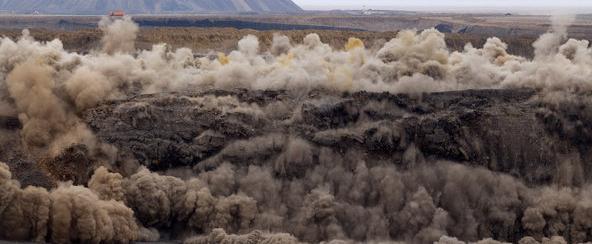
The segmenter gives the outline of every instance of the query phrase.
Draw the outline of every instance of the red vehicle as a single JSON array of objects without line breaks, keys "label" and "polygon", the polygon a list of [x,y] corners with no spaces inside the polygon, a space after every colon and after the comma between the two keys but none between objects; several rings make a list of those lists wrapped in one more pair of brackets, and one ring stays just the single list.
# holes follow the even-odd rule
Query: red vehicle
[{"label": "red vehicle", "polygon": [[109,16],[114,17],[123,17],[125,16],[125,12],[122,10],[117,10],[110,12]]}]

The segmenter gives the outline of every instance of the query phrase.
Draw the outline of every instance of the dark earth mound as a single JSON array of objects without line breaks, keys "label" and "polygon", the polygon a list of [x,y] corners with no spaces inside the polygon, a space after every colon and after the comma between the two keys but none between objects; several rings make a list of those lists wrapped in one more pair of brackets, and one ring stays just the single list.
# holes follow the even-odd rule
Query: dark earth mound
[{"label": "dark earth mound", "polygon": [[[191,184],[208,184],[208,188],[199,188],[225,200],[247,199],[264,219],[267,207],[279,202],[292,209],[285,216],[296,216],[311,203],[314,214],[301,228],[309,228],[313,236],[298,230],[293,232],[299,239],[313,243],[334,238],[324,235],[323,228],[329,223],[338,223],[354,240],[367,241],[366,227],[376,219],[365,218],[362,231],[353,231],[364,214],[378,209],[377,215],[388,229],[383,236],[414,240],[437,240],[441,235],[422,237],[416,229],[406,227],[408,212],[423,217],[413,210],[432,205],[419,226],[429,223],[437,207],[449,215],[446,233],[470,241],[491,238],[515,243],[532,233],[563,236],[567,241],[588,240],[589,228],[577,233],[582,207],[564,208],[561,201],[576,200],[544,186],[567,186],[564,191],[585,192],[591,179],[592,101],[589,95],[575,95],[557,100],[549,100],[549,95],[528,89],[454,91],[419,95],[398,95],[366,92],[342,93],[323,90],[261,91],[240,89],[139,95],[107,102],[83,112],[81,116],[100,141],[110,144],[118,152],[106,150],[102,156],[86,145],[73,145],[52,158],[35,158],[35,152],[23,147],[19,135],[21,126],[15,118],[0,116],[0,161],[6,162],[23,186],[34,185],[52,188],[60,181],[71,181],[77,185],[86,185],[95,169],[102,165],[124,175],[125,200],[141,223],[165,233],[161,240],[184,240],[188,231],[194,231],[180,210],[162,211],[161,195],[149,195],[174,185],[189,195]],[[531,229],[532,216],[539,208],[539,203],[557,210],[562,219],[557,223],[554,215],[539,215],[543,223],[539,229]],[[238,234],[241,218],[237,207],[231,207],[228,228]],[[332,187],[336,192],[324,200],[312,201],[322,187]],[[165,199],[176,203],[186,198],[176,191]],[[153,221],[150,217],[155,213],[165,213],[163,219]],[[160,174],[153,174],[146,170],[137,171],[141,164]],[[281,223],[291,233],[292,219]],[[135,188],[135,180],[147,185]],[[209,233],[207,226],[197,231]],[[421,195],[429,200],[418,203]],[[146,194],[149,207],[144,208]],[[266,198],[268,191],[276,196]],[[556,225],[565,226],[556,231]],[[463,221],[474,217],[473,222]]]},{"label": "dark earth mound", "polygon": [[[178,167],[190,167],[198,171],[210,170],[225,161],[235,164],[253,164],[281,156],[283,145],[291,138],[303,140],[313,148],[313,158],[293,167],[306,167],[318,161],[319,151],[329,147],[345,156],[351,155],[371,165],[387,162],[406,168],[419,161],[448,160],[487,168],[494,171],[509,173],[532,184],[552,183],[566,160],[582,170],[580,176],[562,184],[579,184],[589,178],[592,168],[588,163],[592,157],[589,147],[591,143],[590,127],[592,120],[589,105],[551,106],[541,102],[534,90],[473,90],[427,94],[423,96],[396,95],[362,92],[350,94],[339,94],[316,90],[303,95],[285,92],[237,90],[232,91],[211,91],[195,93],[142,95],[129,99],[107,103],[86,112],[84,118],[100,139],[119,148],[122,155],[136,159],[153,170],[165,170]],[[287,175],[297,177],[298,168],[285,170]],[[573,107],[572,111],[564,111],[558,107]]]},{"label": "dark earth mound", "polygon": [[[286,144],[293,139],[302,140],[313,148],[312,159],[300,168],[315,165],[322,150],[327,149],[373,164],[392,163],[403,169],[414,167],[417,162],[446,160],[474,166],[481,166],[494,171],[508,173],[530,184],[553,183],[580,185],[592,176],[592,167],[589,162],[592,158],[592,114],[589,99],[580,99],[572,104],[545,104],[534,90],[520,89],[516,90],[470,90],[427,94],[416,96],[361,92],[350,94],[341,94],[319,90],[299,94],[282,91],[257,91],[245,90],[150,94],[106,103],[84,112],[84,118],[99,139],[118,148],[118,163],[132,160],[159,172],[180,168],[191,168],[198,173],[213,169],[225,161],[235,164],[256,164],[280,157]],[[0,117],[0,129],[3,133],[0,161],[8,162],[24,185],[50,186],[54,184],[48,177],[85,183],[94,170],[88,151],[83,145],[76,145],[55,158],[49,159],[32,158],[22,147],[18,135],[20,124],[17,118]],[[560,174],[567,167],[565,162],[579,174],[566,182],[558,182]],[[287,176],[297,176],[298,167],[286,171]]]}]

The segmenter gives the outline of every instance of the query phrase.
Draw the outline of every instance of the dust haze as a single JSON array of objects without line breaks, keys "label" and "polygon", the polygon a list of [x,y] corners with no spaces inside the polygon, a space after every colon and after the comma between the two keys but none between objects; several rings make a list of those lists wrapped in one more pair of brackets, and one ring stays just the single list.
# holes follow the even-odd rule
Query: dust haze
[{"label": "dust haze", "polygon": [[[443,34],[434,29],[402,31],[378,48],[352,36],[344,47],[331,47],[313,33],[298,41],[278,34],[267,51],[262,48],[256,36],[248,35],[238,42],[236,50],[226,53],[212,52],[203,57],[186,48],[173,49],[163,43],[141,51],[134,46],[139,28],[129,17],[113,20],[105,18],[98,24],[102,32],[101,47],[86,54],[66,51],[59,39],[45,42],[35,41],[25,29],[19,39],[0,38],[0,115],[2,143],[18,152],[8,158],[35,161],[49,176],[49,186],[21,185],[10,162],[0,163],[0,240],[61,243],[86,242],[181,241],[188,243],[466,243],[576,243],[592,241],[592,186],[587,175],[592,139],[592,50],[587,40],[568,39],[567,29],[573,18],[562,16],[554,17],[551,29],[534,43],[534,59],[509,54],[507,44],[493,36],[480,48],[469,44],[461,51],[449,51]],[[461,108],[482,105],[494,113],[488,121],[498,121],[495,113],[531,114],[532,127],[541,128],[549,142],[541,142],[550,149],[535,155],[520,154],[523,158],[504,157],[507,147],[487,148],[496,141],[451,138],[456,148],[439,139],[447,136],[425,137],[420,133],[431,125],[435,135],[454,130],[457,136],[470,132],[453,119],[431,122],[426,116],[417,121],[405,119],[441,111],[450,100],[463,101],[455,91],[470,90],[466,96],[476,101]],[[153,131],[169,141],[182,141],[189,146],[155,145],[140,141],[128,147],[119,145],[117,128],[136,128],[138,132]],[[201,125],[200,129],[186,131],[171,139],[164,131],[170,124],[153,125],[172,111],[168,103],[187,109],[174,115],[188,125]],[[478,109],[460,111],[460,120],[467,121],[480,116]],[[515,125],[512,121],[494,125],[511,131]],[[133,130],[122,129],[127,142],[134,140]],[[510,165],[528,161],[536,167]],[[142,150],[142,146],[175,150]],[[539,146],[533,138],[527,146]],[[502,138],[498,134],[480,138]],[[458,112],[453,107],[447,115]]]}]

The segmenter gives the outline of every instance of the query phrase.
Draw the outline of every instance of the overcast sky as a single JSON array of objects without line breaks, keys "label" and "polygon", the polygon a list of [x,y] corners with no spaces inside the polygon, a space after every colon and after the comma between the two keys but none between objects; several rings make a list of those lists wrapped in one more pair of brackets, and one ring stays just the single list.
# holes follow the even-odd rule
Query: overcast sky
[{"label": "overcast sky", "polygon": [[293,0],[298,4],[304,8],[309,10],[318,9],[360,9],[364,8],[404,10],[456,10],[480,10],[484,11],[488,10],[511,11],[513,10],[518,11],[530,10],[537,11],[556,11],[560,10],[567,11],[585,12],[592,9],[592,0]]}]

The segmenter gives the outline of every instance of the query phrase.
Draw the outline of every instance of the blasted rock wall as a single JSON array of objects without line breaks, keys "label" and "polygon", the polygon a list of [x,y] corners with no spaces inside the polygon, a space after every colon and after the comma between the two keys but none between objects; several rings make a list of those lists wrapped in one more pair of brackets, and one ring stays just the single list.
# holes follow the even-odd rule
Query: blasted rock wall
[{"label": "blasted rock wall", "polygon": [[199,172],[215,168],[223,162],[238,164],[254,164],[281,157],[293,138],[301,140],[312,149],[299,163],[288,164],[295,169],[286,169],[287,174],[297,176],[299,168],[316,164],[321,148],[330,148],[355,160],[363,160],[370,165],[389,162],[408,169],[421,160],[446,160],[485,167],[494,171],[509,173],[530,183],[559,183],[555,173],[568,161],[571,167],[582,168],[581,175],[561,184],[581,184],[591,168],[585,163],[590,161],[588,146],[591,139],[581,131],[586,120],[584,112],[558,110],[541,101],[535,91],[526,89],[512,90],[474,90],[426,94],[422,96],[397,95],[361,92],[350,94],[340,94],[317,90],[304,94],[270,91],[210,91],[197,93],[144,95],[124,100],[111,102],[86,111],[85,120],[101,139],[116,146],[121,152],[153,170],[164,170],[179,167],[190,167]]}]

